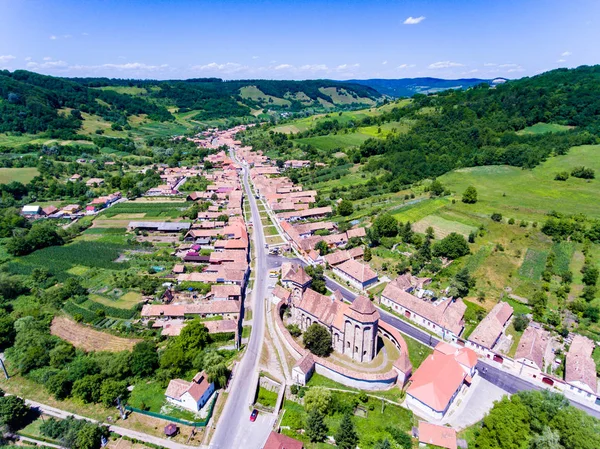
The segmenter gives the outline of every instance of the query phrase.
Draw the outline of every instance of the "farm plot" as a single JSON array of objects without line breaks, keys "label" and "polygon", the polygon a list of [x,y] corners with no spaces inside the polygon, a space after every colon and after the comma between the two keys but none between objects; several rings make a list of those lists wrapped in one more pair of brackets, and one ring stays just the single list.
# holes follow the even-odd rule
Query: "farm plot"
[{"label": "farm plot", "polygon": [[570,263],[574,253],[575,248],[573,242],[568,242],[567,241],[555,243],[552,247],[552,252],[555,256],[553,270],[556,274],[560,274],[565,272],[569,270]]},{"label": "farm plot", "polygon": [[457,233],[462,235],[466,238],[471,232],[475,232],[477,228],[455,221],[451,221],[435,215],[429,215],[413,225],[413,230],[420,233],[425,233],[428,227],[432,227],[436,238],[440,239],[445,237],[451,233]]},{"label": "farm plot", "polygon": [[21,168],[0,168],[0,184],[7,184],[14,181],[17,181],[25,184],[32,180],[35,176],[39,175],[38,169],[34,167],[25,167]]},{"label": "farm plot", "polygon": [[391,211],[392,215],[398,220],[402,222],[410,221],[412,224],[432,214],[446,205],[451,201],[447,198],[436,198],[434,199],[414,200],[413,202]]},{"label": "farm plot", "polygon": [[117,218],[121,214],[144,214],[144,218],[151,217],[176,218],[181,216],[182,211],[186,209],[186,204],[179,202],[145,202],[141,203],[129,202],[124,202],[113,206],[98,215],[99,218]]},{"label": "farm plot", "polygon": [[133,346],[142,340],[121,338],[95,330],[83,325],[77,323],[65,317],[57,317],[52,321],[51,330],[51,334],[69,342],[77,348],[87,351],[101,351],[118,352],[126,350],[132,350]]},{"label": "farm plot", "polygon": [[541,275],[544,270],[546,261],[548,254],[547,252],[534,249],[528,247],[525,257],[521,266],[519,269],[519,275],[529,279],[538,280],[541,278]]}]

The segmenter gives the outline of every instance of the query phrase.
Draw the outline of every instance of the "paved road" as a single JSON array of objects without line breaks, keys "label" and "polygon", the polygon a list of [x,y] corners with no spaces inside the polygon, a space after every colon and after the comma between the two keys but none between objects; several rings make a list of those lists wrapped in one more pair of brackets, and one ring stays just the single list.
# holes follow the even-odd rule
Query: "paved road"
[{"label": "paved road", "polygon": [[248,180],[248,169],[244,165],[243,181],[248,199],[250,203],[254,228],[254,245],[256,264],[255,282],[252,294],[254,298],[253,313],[253,327],[246,352],[235,373],[231,386],[229,396],[223,411],[216,425],[216,430],[210,445],[210,449],[230,449],[237,448],[258,449],[264,444],[272,428],[274,421],[274,416],[260,414],[256,422],[252,423],[249,420],[250,411],[249,406],[253,403],[258,379],[258,364],[263,341],[265,327],[264,316],[264,302],[267,295],[267,270],[264,236],[262,224],[256,201],[251,192]]}]

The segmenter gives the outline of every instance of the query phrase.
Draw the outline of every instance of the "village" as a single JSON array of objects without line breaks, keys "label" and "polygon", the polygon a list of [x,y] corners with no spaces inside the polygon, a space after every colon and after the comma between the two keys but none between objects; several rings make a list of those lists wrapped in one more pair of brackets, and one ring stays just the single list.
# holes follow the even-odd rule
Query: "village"
[{"label": "village", "polygon": [[[451,449],[457,447],[457,434],[446,426],[462,429],[480,419],[505,392],[486,376],[489,366],[530,383],[532,387],[558,390],[574,401],[598,408],[598,385],[592,353],[595,342],[581,335],[569,336],[569,350],[561,359],[557,356],[564,347],[548,331],[532,320],[517,343],[505,332],[515,315],[512,305],[500,301],[465,339],[465,303],[460,297],[436,296],[427,288],[432,279],[415,277],[408,272],[393,279],[378,274],[363,257],[368,247],[366,222],[343,228],[329,219],[334,214],[331,206],[315,207],[318,191],[305,189],[285,176],[285,169],[307,167],[310,161],[288,160],[281,167],[262,154],[242,145],[235,135],[246,128],[242,126],[226,130],[211,129],[187,140],[212,151],[201,167],[157,167],[162,183],[143,192],[144,199],[185,199],[186,203],[202,205],[191,220],[129,221],[127,231],[139,241],[172,245],[177,262],[171,267],[159,298],[148,299],[140,311],[141,324],[159,330],[165,338],[177,337],[191,320],[200,320],[211,335],[232,335],[235,349],[249,343],[248,329],[264,318],[281,360],[287,360],[274,375],[281,382],[305,386],[315,372],[347,386],[373,392],[398,388],[407,394],[403,405],[422,419],[415,436],[424,442]],[[190,381],[172,378],[164,394],[169,403],[204,417],[213,412],[215,387],[201,371]],[[76,204],[63,207],[26,205],[21,214],[31,219],[77,219],[98,213],[127,200],[117,191],[91,200],[83,209]],[[303,347],[301,337],[291,335],[289,329],[296,328],[304,334],[314,322],[325,327],[331,336],[333,352],[328,358],[316,355]],[[256,252],[256,220],[270,229],[265,246],[273,263],[268,273],[252,273]],[[409,356],[412,336],[403,332],[408,327],[427,337],[434,350],[414,367]],[[283,440],[291,447],[301,443],[274,431],[263,448],[273,449]],[[103,186],[103,179],[72,175],[67,181],[93,187]],[[320,269],[327,288],[317,293],[307,267]],[[183,192],[179,189],[191,179],[203,178],[207,187],[202,191]],[[264,317],[251,314],[258,300],[272,304]],[[249,200],[262,205],[259,217],[250,215]],[[267,283],[267,298],[256,297],[259,282]],[[252,189],[247,192],[242,179],[246,172]],[[564,379],[553,373],[564,362]],[[513,344],[518,344],[514,357],[507,356]],[[257,432],[257,441],[264,437],[265,428]],[[230,394],[256,385],[245,384]]]}]

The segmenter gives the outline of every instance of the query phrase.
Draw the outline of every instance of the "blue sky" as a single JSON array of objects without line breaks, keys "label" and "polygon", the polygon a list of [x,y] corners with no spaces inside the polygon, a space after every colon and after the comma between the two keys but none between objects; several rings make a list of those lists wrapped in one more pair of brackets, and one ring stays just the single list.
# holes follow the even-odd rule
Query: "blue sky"
[{"label": "blue sky", "polygon": [[0,69],[25,69],[58,76],[97,76],[168,79],[196,77],[295,79],[326,78],[339,79],[362,78],[397,78],[427,76],[446,78],[472,77],[489,78],[500,76],[515,78],[536,74],[550,69],[600,63],[600,1],[596,0],[370,0],[292,0],[249,1],[233,0],[192,1],[174,0],[0,0]]}]

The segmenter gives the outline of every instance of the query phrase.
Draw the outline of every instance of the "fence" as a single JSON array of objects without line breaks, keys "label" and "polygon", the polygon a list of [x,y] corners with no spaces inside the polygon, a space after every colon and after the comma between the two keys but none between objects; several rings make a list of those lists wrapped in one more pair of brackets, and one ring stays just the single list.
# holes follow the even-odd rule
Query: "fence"
[{"label": "fence", "polygon": [[218,398],[218,392],[215,392],[215,396],[210,405],[208,411],[207,415],[202,421],[194,422],[189,421],[180,419],[154,412],[139,409],[129,406],[125,406],[125,409],[129,411],[142,414],[148,416],[161,419],[196,428],[201,427],[206,427],[212,416],[213,415],[214,407]]}]

